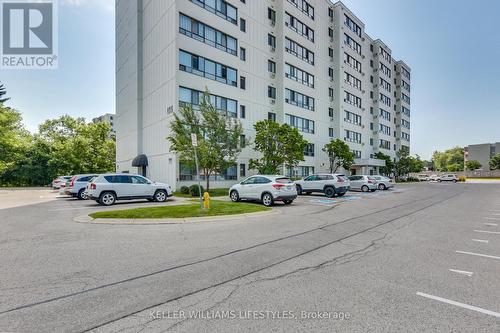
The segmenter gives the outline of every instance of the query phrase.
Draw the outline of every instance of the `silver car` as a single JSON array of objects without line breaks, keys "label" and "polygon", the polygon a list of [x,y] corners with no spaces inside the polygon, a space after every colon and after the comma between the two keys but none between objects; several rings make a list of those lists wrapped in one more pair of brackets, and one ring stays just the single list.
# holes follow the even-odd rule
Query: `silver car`
[{"label": "silver car", "polygon": [[388,190],[389,188],[393,188],[394,186],[393,180],[389,178],[384,176],[376,175],[377,176],[372,176],[378,183],[378,189],[381,190]]},{"label": "silver car", "polygon": [[98,175],[94,174],[86,174],[84,175],[76,175],[72,177],[65,189],[65,194],[78,198],[80,200],[84,200],[88,199],[87,193],[86,191],[87,183]]},{"label": "silver car", "polygon": [[350,181],[350,190],[360,190],[364,192],[370,192],[368,191],[375,192],[378,188],[378,182],[373,177],[375,176],[361,175],[356,175],[348,177]]},{"label": "silver car", "polygon": [[238,184],[233,185],[229,190],[229,197],[233,202],[237,202],[241,200],[250,200],[261,201],[266,206],[272,206],[275,201],[281,201],[286,205],[290,205],[296,199],[297,195],[296,187],[293,181],[291,181],[289,177],[272,175],[256,175],[248,178]]}]

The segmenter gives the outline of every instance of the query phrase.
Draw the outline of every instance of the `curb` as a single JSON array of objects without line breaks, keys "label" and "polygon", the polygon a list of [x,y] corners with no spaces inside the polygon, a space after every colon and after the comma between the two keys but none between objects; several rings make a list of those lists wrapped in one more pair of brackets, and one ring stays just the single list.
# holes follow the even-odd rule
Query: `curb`
[{"label": "curb", "polygon": [[102,218],[94,219],[87,215],[80,215],[72,219],[78,223],[96,224],[107,225],[157,225],[168,224],[172,225],[181,224],[190,224],[206,222],[210,222],[234,220],[238,220],[261,216],[267,216],[281,214],[280,210],[274,209],[268,212],[260,212],[240,214],[230,215],[226,215],[207,217],[178,218],[160,219],[108,219]]}]

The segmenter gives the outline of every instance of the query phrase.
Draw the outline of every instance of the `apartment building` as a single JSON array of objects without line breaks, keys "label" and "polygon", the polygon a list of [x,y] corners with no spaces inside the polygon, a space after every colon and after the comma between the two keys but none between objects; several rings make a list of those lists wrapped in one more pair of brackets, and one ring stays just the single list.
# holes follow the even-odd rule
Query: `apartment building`
[{"label": "apartment building", "polygon": [[114,117],[116,116],[113,114],[107,113],[105,114],[100,116],[92,119],[92,122],[97,123],[106,123],[110,125],[111,129],[111,133],[114,134],[116,133],[115,126]]},{"label": "apartment building", "polygon": [[[364,24],[341,2],[333,3],[327,0],[122,0],[116,2],[117,158],[117,171],[135,172],[139,170],[155,180],[165,181],[178,187],[192,183],[195,177],[194,170],[180,163],[166,140],[174,113],[187,104],[197,107],[201,93],[208,89],[217,108],[240,120],[247,139],[254,137],[253,125],[256,121],[266,119],[289,124],[299,130],[310,144],[304,152],[304,161],[296,168],[283,170],[285,174],[299,177],[328,170],[328,158],[321,148],[332,139],[341,138],[347,142],[356,156],[355,165],[348,172],[360,174],[376,174],[384,162],[373,157],[379,151],[396,159],[397,150],[410,148],[410,105],[411,69],[402,61],[394,61],[390,48],[379,39],[373,39],[365,33]],[[248,159],[258,157],[250,145],[242,150],[237,164],[213,178],[212,185],[222,187],[255,173],[248,168]]]}]

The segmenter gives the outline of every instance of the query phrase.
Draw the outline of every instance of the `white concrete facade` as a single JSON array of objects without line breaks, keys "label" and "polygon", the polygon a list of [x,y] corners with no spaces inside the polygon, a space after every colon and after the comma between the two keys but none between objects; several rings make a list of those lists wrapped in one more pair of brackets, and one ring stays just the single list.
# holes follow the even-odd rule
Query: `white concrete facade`
[{"label": "white concrete facade", "polygon": [[[398,149],[410,146],[410,105],[405,96],[410,96],[410,69],[403,61],[393,61],[391,51],[382,41],[371,39],[364,31],[364,24],[340,2],[332,3],[326,0],[270,0],[264,1],[218,0],[121,0],[116,2],[117,154],[117,171],[139,172],[132,164],[132,160],[143,153],[148,159],[147,177],[179,187],[192,182],[189,172],[181,171],[177,157],[169,150],[169,125],[180,104],[185,103],[190,89],[197,91],[209,90],[210,94],[221,97],[217,99],[222,109],[232,113],[241,120],[247,139],[254,136],[253,123],[273,116],[279,122],[292,123],[314,147],[295,170],[283,170],[295,176],[302,176],[312,172],[328,171],[328,158],[321,148],[332,139],[343,138],[358,155],[352,173],[376,173],[381,163],[372,156],[379,151],[394,158]],[[249,144],[241,153],[236,168],[218,177],[210,185],[221,188],[256,172],[248,169],[248,159],[257,156]],[[191,93],[191,102],[196,101],[196,94]],[[216,69],[214,77],[210,69],[213,65]],[[381,100],[381,93],[391,100]],[[352,40],[350,48],[346,35]],[[276,94],[270,98],[269,89]]]}]

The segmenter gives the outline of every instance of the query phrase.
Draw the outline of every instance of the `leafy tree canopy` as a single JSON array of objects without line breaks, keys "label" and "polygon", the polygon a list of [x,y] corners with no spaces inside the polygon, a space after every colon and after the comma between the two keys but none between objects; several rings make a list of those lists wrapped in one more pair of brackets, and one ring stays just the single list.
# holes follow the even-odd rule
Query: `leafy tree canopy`
[{"label": "leafy tree canopy", "polygon": [[330,142],[324,146],[323,151],[326,152],[329,158],[329,165],[330,173],[334,173],[341,167],[346,170],[350,169],[354,162],[354,155],[347,143],[340,139],[330,140]]},{"label": "leafy tree canopy", "polygon": [[472,170],[470,171],[476,170],[481,168],[482,166],[480,162],[476,160],[470,160],[466,162],[466,166],[467,170]]},{"label": "leafy tree canopy", "polygon": [[500,153],[499,153],[495,155],[490,159],[489,164],[491,170],[500,170]]}]

